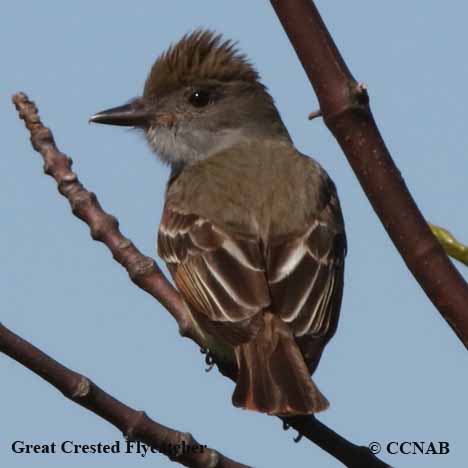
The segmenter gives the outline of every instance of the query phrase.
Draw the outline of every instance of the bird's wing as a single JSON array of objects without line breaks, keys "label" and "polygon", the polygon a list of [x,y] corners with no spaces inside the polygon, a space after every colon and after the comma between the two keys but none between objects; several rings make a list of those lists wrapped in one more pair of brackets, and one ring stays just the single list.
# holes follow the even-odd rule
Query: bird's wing
[{"label": "bird's wing", "polygon": [[306,230],[288,239],[272,240],[268,249],[266,260],[268,279],[273,311],[289,324],[293,333],[297,337],[321,338],[334,333],[340,309],[343,285],[344,258],[346,253],[346,241],[341,212],[334,187],[330,181],[329,198],[322,211],[310,219]]},{"label": "bird's wing", "polygon": [[[207,317],[212,324],[218,324],[220,333],[233,344],[249,340],[256,331],[252,320],[259,312],[270,304],[270,297],[264,269],[263,255],[256,240],[233,235],[224,231],[206,218],[193,214],[186,214],[166,204],[158,234],[158,254],[166,262],[175,282],[192,311],[196,312],[198,317]],[[230,335],[226,337],[224,331]]]}]

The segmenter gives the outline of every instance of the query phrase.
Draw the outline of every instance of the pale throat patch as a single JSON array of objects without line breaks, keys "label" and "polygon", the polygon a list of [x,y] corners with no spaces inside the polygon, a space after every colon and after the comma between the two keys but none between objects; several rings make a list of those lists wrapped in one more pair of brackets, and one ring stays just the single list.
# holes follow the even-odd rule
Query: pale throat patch
[{"label": "pale throat patch", "polygon": [[189,163],[205,159],[214,154],[243,142],[250,140],[253,136],[248,134],[243,128],[230,129],[226,129],[216,132],[205,130],[199,130],[195,128],[182,129],[174,126],[170,127],[159,126],[161,127],[150,127],[146,133],[147,139],[152,150],[160,156],[161,160],[169,164],[175,164],[183,162]]}]

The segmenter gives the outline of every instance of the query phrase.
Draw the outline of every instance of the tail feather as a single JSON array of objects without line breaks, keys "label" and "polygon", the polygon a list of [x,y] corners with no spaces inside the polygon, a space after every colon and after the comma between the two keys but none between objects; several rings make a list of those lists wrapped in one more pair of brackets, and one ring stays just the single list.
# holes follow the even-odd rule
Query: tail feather
[{"label": "tail feather", "polygon": [[237,382],[233,397],[233,405],[270,414],[288,416],[314,413],[324,410],[329,406],[328,402],[313,382],[301,353],[288,326],[280,319],[267,311],[264,316],[264,324],[254,339],[235,348],[236,356],[239,370]]}]

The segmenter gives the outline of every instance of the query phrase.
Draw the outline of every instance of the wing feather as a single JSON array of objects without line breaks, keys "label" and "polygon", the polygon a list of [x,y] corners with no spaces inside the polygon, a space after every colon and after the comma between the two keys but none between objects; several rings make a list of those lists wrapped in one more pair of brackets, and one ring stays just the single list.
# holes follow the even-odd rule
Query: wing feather
[{"label": "wing feather", "polygon": [[[331,327],[337,320],[341,303],[343,268],[346,249],[346,242],[342,224],[335,221],[341,217],[336,199],[332,198],[319,217],[311,221],[307,230],[302,234],[285,241],[271,244],[267,256],[267,269],[273,306],[276,314],[289,324],[297,338],[306,335],[319,338],[329,334]],[[334,296],[340,296],[340,301],[333,301]]]},{"label": "wing feather", "polygon": [[158,252],[165,262],[171,265],[170,269],[176,283],[189,305],[212,321],[219,322],[241,322],[252,318],[261,310],[270,305],[270,298],[260,248],[255,240],[233,236],[228,234],[208,220],[192,214],[184,214],[166,206],[158,235]]},{"label": "wing feather", "polygon": [[[267,243],[261,243],[258,238],[246,237],[223,230],[208,219],[166,204],[158,236],[158,253],[168,265],[178,287],[189,306],[205,319],[220,326],[224,323],[237,327],[232,343],[245,335],[236,335],[243,326],[248,326],[259,312],[267,308],[289,325],[294,335],[304,343],[313,343],[317,339],[328,339],[334,333],[341,303],[346,242],[339,204],[332,186],[329,199],[321,212],[311,219],[302,232],[286,237],[269,239]],[[301,348],[306,355],[310,346],[310,353],[315,343]],[[246,329],[247,336],[253,332]]]}]

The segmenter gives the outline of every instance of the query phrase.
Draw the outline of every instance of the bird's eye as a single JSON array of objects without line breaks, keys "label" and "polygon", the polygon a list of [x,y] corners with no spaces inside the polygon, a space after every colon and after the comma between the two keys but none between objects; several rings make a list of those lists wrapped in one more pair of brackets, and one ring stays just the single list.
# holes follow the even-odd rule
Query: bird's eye
[{"label": "bird's eye", "polygon": [[196,90],[191,94],[189,98],[189,102],[195,107],[204,107],[210,103],[210,94],[206,91],[200,90]]}]

